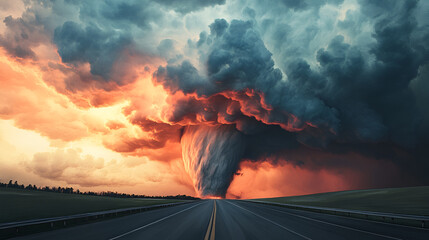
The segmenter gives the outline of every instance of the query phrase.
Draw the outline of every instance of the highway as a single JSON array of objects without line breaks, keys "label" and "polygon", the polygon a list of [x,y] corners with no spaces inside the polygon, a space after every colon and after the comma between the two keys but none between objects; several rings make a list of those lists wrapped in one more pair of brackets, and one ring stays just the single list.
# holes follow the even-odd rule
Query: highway
[{"label": "highway", "polygon": [[429,229],[424,229],[390,224],[317,213],[249,202],[236,200],[204,200],[181,205],[159,209],[98,222],[24,236],[16,239],[108,239],[112,240],[119,239],[123,240],[130,239],[184,239],[188,240],[197,239],[201,240],[230,239],[337,239],[429,239]]}]

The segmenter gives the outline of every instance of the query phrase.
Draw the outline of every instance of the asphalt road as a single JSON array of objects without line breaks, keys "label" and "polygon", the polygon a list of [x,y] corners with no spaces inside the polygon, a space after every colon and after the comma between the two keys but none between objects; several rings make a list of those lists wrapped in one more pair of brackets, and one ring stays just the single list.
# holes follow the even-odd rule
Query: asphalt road
[{"label": "asphalt road", "polygon": [[118,218],[52,231],[29,235],[16,239],[124,239],[211,239],[313,239],[429,239],[429,230],[343,217],[290,209],[242,201],[226,200],[205,200],[187,204],[159,209]]}]

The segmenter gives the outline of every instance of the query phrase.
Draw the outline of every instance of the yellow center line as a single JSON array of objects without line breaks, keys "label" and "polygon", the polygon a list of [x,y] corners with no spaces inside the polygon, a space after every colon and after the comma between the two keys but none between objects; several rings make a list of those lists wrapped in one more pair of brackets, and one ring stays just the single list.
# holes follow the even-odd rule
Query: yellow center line
[{"label": "yellow center line", "polygon": [[217,212],[216,204],[216,200],[214,200],[214,218],[212,227],[212,231],[210,232],[212,232],[210,240],[215,240],[215,232],[216,216],[216,210]]},{"label": "yellow center line", "polygon": [[214,199],[214,204],[211,216],[209,223],[208,230],[207,228],[206,234],[204,240],[214,240],[215,238],[215,231],[216,213],[216,202]]},{"label": "yellow center line", "polygon": [[209,238],[210,231],[212,223],[214,211],[214,210],[213,208],[212,212],[208,227],[208,230],[207,228],[206,234],[204,240],[208,240]]}]

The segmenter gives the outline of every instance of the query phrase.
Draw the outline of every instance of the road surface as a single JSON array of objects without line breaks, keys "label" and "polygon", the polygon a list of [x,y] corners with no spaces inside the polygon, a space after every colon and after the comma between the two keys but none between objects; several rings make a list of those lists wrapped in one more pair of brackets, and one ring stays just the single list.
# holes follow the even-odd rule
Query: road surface
[{"label": "road surface", "polygon": [[108,239],[113,240],[118,239],[122,240],[131,239],[184,239],[188,240],[197,239],[213,240],[230,239],[325,239],[342,239],[429,239],[429,230],[417,228],[376,222],[291,209],[280,207],[235,200],[204,200],[187,204],[159,209],[117,218],[68,228],[24,236],[16,239]]}]

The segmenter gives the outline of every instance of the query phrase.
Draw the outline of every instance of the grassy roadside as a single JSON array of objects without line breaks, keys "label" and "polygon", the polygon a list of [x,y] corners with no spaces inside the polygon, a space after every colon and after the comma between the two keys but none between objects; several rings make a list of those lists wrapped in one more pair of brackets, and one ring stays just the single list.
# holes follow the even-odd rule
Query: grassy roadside
[{"label": "grassy roadside", "polygon": [[62,216],[83,213],[117,209],[152,205],[168,203],[179,202],[184,200],[162,199],[143,199],[139,198],[133,199],[107,197],[70,194],[47,192],[7,188],[0,188],[0,223],[19,221],[42,218]]},{"label": "grassy roadside", "polygon": [[334,192],[323,193],[307,195],[288,197],[257,199],[258,200],[272,202],[294,204],[308,206],[325,207],[345,209],[359,210],[380,212],[406,214],[421,215],[429,216],[429,186],[424,186],[422,187],[392,188],[380,189],[358,190]]}]

